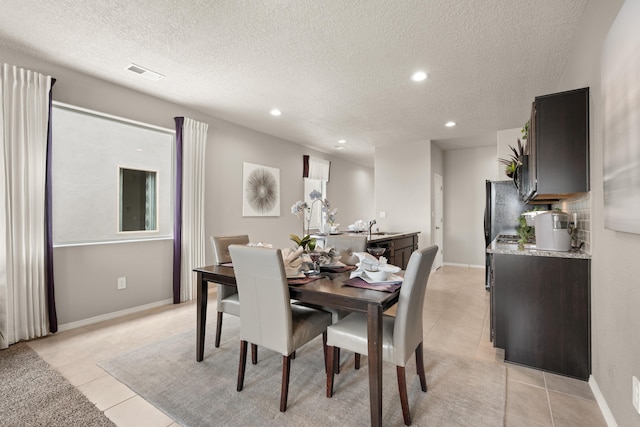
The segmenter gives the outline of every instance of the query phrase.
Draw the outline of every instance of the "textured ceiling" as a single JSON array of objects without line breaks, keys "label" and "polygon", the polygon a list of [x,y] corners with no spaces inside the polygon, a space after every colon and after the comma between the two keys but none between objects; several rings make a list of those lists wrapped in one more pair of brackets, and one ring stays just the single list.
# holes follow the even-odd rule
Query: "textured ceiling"
[{"label": "textured ceiling", "polygon": [[[0,18],[0,44],[67,67],[202,111],[232,122],[367,165],[373,165],[374,147],[433,139],[445,149],[465,147],[474,136],[524,125],[534,96],[553,92],[563,71],[588,0],[214,0],[92,0],[3,0]],[[157,83],[145,80],[124,69],[132,62],[167,76]],[[428,80],[415,84],[409,77],[418,68],[429,72]],[[347,139],[346,149],[339,152],[333,149],[339,139]],[[271,108],[279,108],[284,114],[277,118],[268,115]],[[449,119],[459,123],[454,129],[443,126]],[[457,142],[448,147],[449,138]]]}]

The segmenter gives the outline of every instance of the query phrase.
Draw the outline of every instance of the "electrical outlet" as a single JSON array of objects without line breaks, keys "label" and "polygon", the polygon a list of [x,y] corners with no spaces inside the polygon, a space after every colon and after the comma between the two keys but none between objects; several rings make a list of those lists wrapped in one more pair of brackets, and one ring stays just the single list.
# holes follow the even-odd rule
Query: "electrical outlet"
[{"label": "electrical outlet", "polygon": [[379,217],[381,218],[385,218],[386,216],[386,211],[380,211],[379,213]]},{"label": "electrical outlet", "polygon": [[633,405],[637,412],[640,414],[640,382],[637,377],[633,376],[632,379],[632,399]]},{"label": "electrical outlet", "polygon": [[117,289],[120,290],[126,289],[126,277],[119,277],[117,280]]}]

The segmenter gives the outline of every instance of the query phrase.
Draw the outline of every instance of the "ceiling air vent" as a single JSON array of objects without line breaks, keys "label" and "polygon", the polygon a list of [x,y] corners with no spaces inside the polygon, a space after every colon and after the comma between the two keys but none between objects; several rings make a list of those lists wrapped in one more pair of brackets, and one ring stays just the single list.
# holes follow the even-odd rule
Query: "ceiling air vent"
[{"label": "ceiling air vent", "polygon": [[163,78],[164,76],[160,74],[140,66],[133,63],[126,67],[127,71],[128,70],[139,75],[140,76],[153,81],[157,81]]}]

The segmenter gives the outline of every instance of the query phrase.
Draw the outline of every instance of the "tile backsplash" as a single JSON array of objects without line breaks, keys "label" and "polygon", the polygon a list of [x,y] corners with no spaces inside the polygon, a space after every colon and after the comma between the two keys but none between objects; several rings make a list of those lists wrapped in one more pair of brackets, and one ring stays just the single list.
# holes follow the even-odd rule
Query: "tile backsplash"
[{"label": "tile backsplash", "polygon": [[578,245],[584,243],[582,250],[585,252],[591,254],[590,237],[591,232],[590,203],[590,193],[587,194],[578,198],[566,200],[552,205],[552,209],[559,209],[570,214],[577,213],[577,228],[575,237]]}]

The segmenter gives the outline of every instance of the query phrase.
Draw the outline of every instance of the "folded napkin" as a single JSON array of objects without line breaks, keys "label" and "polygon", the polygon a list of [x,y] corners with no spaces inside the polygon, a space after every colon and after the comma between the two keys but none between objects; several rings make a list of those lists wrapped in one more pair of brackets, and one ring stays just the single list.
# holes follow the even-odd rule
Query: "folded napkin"
[{"label": "folded napkin", "polygon": [[303,260],[302,255],[304,248],[300,247],[294,250],[289,248],[286,248],[281,251],[284,265],[287,277],[297,277],[302,274]]},{"label": "folded napkin", "polygon": [[[329,265],[334,266],[344,266],[345,264],[339,261],[340,255],[335,249],[331,247],[325,248],[318,248],[313,252],[321,254],[318,260],[319,266],[325,266]],[[308,253],[303,253],[302,257],[304,262],[311,264],[314,263]]]},{"label": "folded napkin", "polygon": [[[370,283],[402,283],[402,277],[392,274],[401,271],[399,267],[387,264],[387,260],[384,256],[378,259],[366,252],[353,252],[361,261],[356,264],[358,268],[350,274],[350,278],[361,278]],[[379,280],[376,275],[368,274],[369,271],[373,272],[377,272],[379,271],[388,273],[388,277],[383,280]]]},{"label": "folded napkin", "polygon": [[387,266],[387,259],[382,256],[378,259],[373,256],[367,252],[354,252],[353,254],[358,257],[360,262],[356,264],[358,266],[358,270],[361,271],[367,269],[372,270],[376,270],[383,266]]}]

